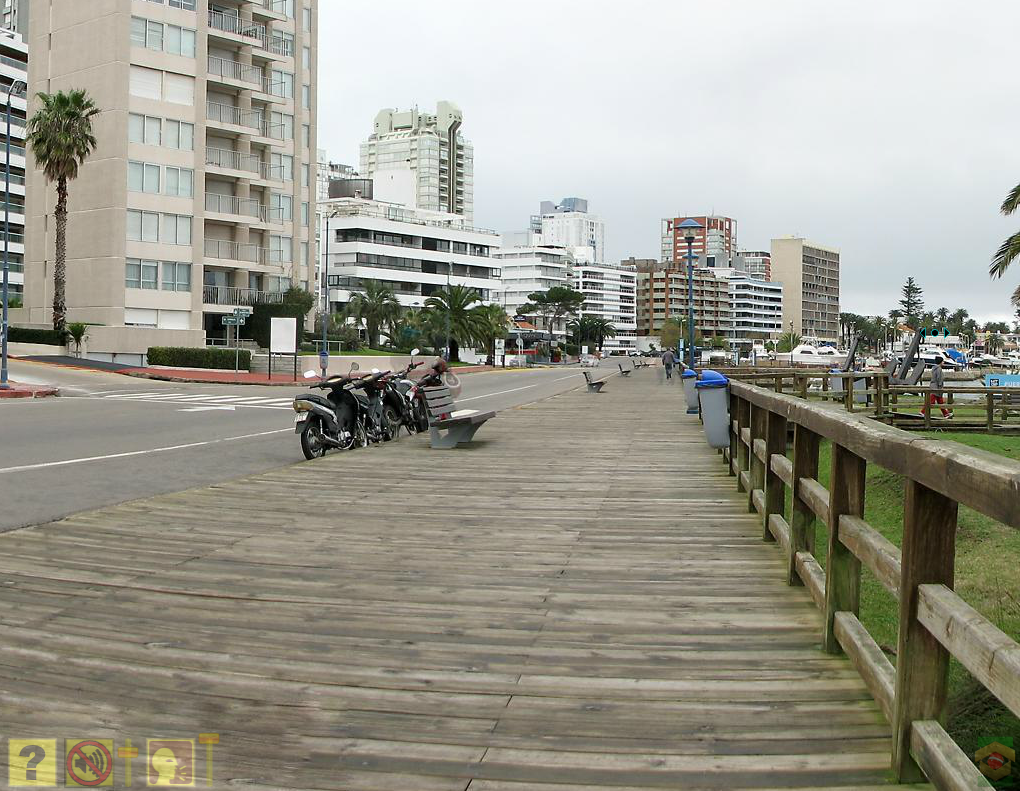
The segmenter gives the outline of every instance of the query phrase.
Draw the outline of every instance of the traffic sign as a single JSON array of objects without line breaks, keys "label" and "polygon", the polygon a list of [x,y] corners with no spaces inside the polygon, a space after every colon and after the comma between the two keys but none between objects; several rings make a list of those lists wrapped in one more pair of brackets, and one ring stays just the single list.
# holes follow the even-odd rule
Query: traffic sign
[{"label": "traffic sign", "polygon": [[241,326],[245,324],[246,317],[242,316],[228,315],[224,315],[221,319],[222,324],[225,326]]},{"label": "traffic sign", "polygon": [[253,314],[253,309],[249,307],[235,307],[233,314],[236,316],[243,316],[247,317]]}]

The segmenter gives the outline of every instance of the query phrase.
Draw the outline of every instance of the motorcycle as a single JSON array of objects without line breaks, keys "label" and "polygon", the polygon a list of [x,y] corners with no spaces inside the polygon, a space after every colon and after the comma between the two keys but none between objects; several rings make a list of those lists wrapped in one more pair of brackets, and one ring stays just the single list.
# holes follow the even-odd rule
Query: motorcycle
[{"label": "motorcycle", "polygon": [[[355,361],[346,376],[336,375],[310,386],[314,389],[331,391],[325,396],[309,393],[296,396],[292,405],[297,414],[295,420],[295,433],[299,434],[302,450],[306,460],[324,456],[329,448],[348,450],[364,438],[360,423],[357,418],[361,408],[351,386],[360,380],[352,375],[360,368]],[[317,373],[308,370],[304,378],[314,378]]]},{"label": "motorcycle", "polygon": [[[428,429],[428,418],[423,397],[418,397],[420,386],[419,382],[409,378],[412,371],[425,363],[414,362],[412,358],[420,352],[417,348],[411,351],[412,360],[408,366],[388,380],[389,388],[386,399],[386,406],[389,421],[395,424],[399,417],[399,422],[411,435]],[[396,434],[399,436],[399,426]]]}]

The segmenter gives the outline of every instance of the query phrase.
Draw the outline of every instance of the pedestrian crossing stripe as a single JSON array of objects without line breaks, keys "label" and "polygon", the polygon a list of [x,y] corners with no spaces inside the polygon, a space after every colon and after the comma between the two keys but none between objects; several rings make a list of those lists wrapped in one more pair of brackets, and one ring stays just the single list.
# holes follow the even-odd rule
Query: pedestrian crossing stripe
[{"label": "pedestrian crossing stripe", "polygon": [[146,392],[142,393],[121,392],[101,396],[105,400],[120,400],[138,403],[172,403],[202,405],[216,405],[223,406],[232,405],[242,407],[289,409],[292,405],[293,397],[277,397],[201,394],[159,393]]}]

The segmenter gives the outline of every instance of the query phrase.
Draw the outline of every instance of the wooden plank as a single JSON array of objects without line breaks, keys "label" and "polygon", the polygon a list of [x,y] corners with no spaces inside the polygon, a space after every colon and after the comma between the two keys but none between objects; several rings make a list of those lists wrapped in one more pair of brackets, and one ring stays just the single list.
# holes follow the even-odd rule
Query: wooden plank
[{"label": "wooden plank", "polygon": [[834,633],[840,644],[860,674],[871,693],[887,718],[892,719],[895,695],[895,671],[891,663],[874,640],[854,614],[847,612],[838,612],[835,617]]},{"label": "wooden plank", "polygon": [[[827,652],[834,653],[841,650],[834,631],[834,619],[837,612],[843,611],[858,614],[859,606],[861,567],[860,561],[839,539],[840,517],[845,514],[863,517],[865,502],[866,464],[864,460],[836,443],[831,450],[831,479],[830,507],[827,521],[828,529],[828,549],[826,571],[827,577],[825,619],[823,646]],[[848,389],[852,389],[852,380],[848,380]]]},{"label": "wooden plank", "polygon": [[914,721],[910,737],[910,747],[913,758],[926,776],[939,791],[979,791],[986,788],[990,791],[993,787],[977,768],[971,758],[965,754],[937,721]]},{"label": "wooden plank", "polygon": [[768,516],[768,528],[773,537],[779,544],[783,550],[785,557],[789,556],[791,551],[790,536],[790,531],[789,526],[785,519],[778,513],[773,513]]},{"label": "wooden plank", "polygon": [[791,523],[791,555],[788,562],[787,575],[788,585],[801,585],[805,581],[798,575],[795,560],[796,555],[801,552],[813,555],[815,547],[815,512],[810,503],[804,498],[802,489],[799,484],[801,480],[814,479],[818,476],[820,436],[801,424],[795,424],[793,457],[791,479],[792,500]]},{"label": "wooden plank", "polygon": [[899,549],[858,516],[848,515],[841,515],[839,522],[839,540],[866,566],[874,573],[879,582],[895,597],[899,596],[901,569]]},{"label": "wooden plank", "polygon": [[770,460],[770,467],[777,477],[788,487],[793,487],[793,465],[792,461],[784,456],[773,454]]},{"label": "wooden plank", "polygon": [[924,584],[942,584],[952,588],[954,573],[957,503],[913,480],[907,480],[905,486],[904,522],[901,581],[899,600],[899,629],[897,655],[896,701],[893,722],[893,770],[900,782],[913,782],[923,779],[923,773],[910,756],[910,731],[912,722],[920,720],[937,720],[943,716],[948,683],[949,653],[918,619],[918,588]]},{"label": "wooden plank", "polygon": [[[751,450],[750,465],[750,490],[748,498],[748,511],[753,513],[756,509],[753,500],[753,490],[764,490],[766,475],[764,445],[768,414],[764,408],[752,406],[751,411],[750,436],[751,440],[749,446]],[[762,502],[762,511],[758,511],[759,515],[764,510]]]},{"label": "wooden plank", "polygon": [[[767,541],[773,537],[769,527],[769,519],[772,514],[785,514],[785,483],[772,470],[771,460],[775,458],[784,458],[786,453],[788,424],[784,417],[775,413],[769,413],[766,420],[763,464],[765,475],[764,483],[765,491],[765,508],[763,514],[763,536]],[[787,564],[789,562],[789,541],[785,548]]]},{"label": "wooden plank", "polygon": [[744,471],[748,471],[750,467],[750,460],[749,447],[750,403],[745,399],[737,398],[737,409],[736,416],[738,424],[737,436],[737,455],[738,465],[736,480],[738,492],[749,492],[749,476],[742,475]]},{"label": "wooden plank", "polygon": [[754,511],[763,516],[765,515],[765,493],[760,489],[751,489],[751,497],[752,507]]},{"label": "wooden plank", "polygon": [[943,585],[925,584],[918,588],[917,618],[919,622],[994,695],[1016,715],[1020,717],[1020,645],[969,605],[953,591]]},{"label": "wooden plank", "polygon": [[813,516],[823,521],[828,519],[830,504],[830,492],[814,478],[799,477],[797,481],[796,491],[799,498],[807,504]]},{"label": "wooden plank", "polygon": [[755,439],[753,442],[753,452],[755,457],[764,463],[767,459],[766,452],[766,443],[764,439]]},{"label": "wooden plank", "polygon": [[811,595],[816,605],[823,610],[825,605],[825,572],[810,553],[804,552],[795,552],[794,558],[798,575]]}]

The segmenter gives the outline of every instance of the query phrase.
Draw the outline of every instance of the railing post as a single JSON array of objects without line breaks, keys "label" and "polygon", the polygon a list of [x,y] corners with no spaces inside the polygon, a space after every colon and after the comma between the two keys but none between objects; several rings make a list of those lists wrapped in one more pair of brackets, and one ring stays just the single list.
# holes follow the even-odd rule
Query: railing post
[{"label": "railing post", "polygon": [[808,397],[808,392],[809,376],[806,374],[801,377],[799,381],[800,391],[800,397],[806,401]]},{"label": "railing post", "polygon": [[823,374],[822,379],[822,393],[823,391],[822,400],[824,402],[828,402],[829,398],[828,393],[830,389],[830,376],[827,374]]},{"label": "railing post", "polygon": [[840,445],[833,443],[832,450],[830,484],[830,505],[828,521],[828,548],[826,573],[824,650],[829,653],[839,653],[841,649],[834,633],[835,612],[846,611],[858,614],[861,571],[861,561],[839,541],[839,518],[843,514],[864,517],[866,464],[865,460]]},{"label": "railing post", "polygon": [[788,584],[793,585],[803,585],[796,570],[795,559],[797,552],[804,551],[814,554],[815,542],[814,513],[809,504],[802,500],[797,493],[797,484],[800,478],[817,478],[819,459],[820,436],[801,425],[795,425],[793,466],[792,505],[790,529],[791,535],[791,552],[788,565]]},{"label": "railing post", "polygon": [[923,410],[924,420],[924,425],[925,429],[930,429],[931,425],[931,414],[932,390],[924,390],[922,392],[924,400]]},{"label": "railing post", "polygon": [[958,506],[956,502],[908,478],[906,483],[899,597],[899,631],[897,653],[895,699],[893,722],[893,749],[892,768],[900,783],[916,782],[926,779],[910,755],[909,746],[912,721],[941,719],[945,708],[948,681],[949,653],[917,619],[918,587],[923,584],[942,584],[952,589],[954,585],[955,542]]},{"label": "railing post", "polygon": [[739,437],[733,428],[733,423],[737,418],[740,398],[735,394],[730,391],[729,402],[729,419],[730,439],[729,456],[727,466],[727,471],[730,476],[734,476],[733,467],[738,457],[737,453],[738,449]]},{"label": "railing post", "polygon": [[882,374],[875,374],[873,378],[875,397],[875,415],[877,419],[883,415],[884,378],[883,378]]},{"label": "railing post", "polygon": [[994,394],[990,391],[986,393],[986,429],[988,433],[993,433],[994,429]]},{"label": "railing post", "polygon": [[786,456],[788,422],[786,417],[776,412],[769,411],[767,417],[766,442],[765,483],[765,511],[763,515],[763,538],[768,541],[774,539],[768,525],[770,514],[785,514],[785,482],[771,470],[771,459],[774,454]]},{"label": "railing post", "polygon": [[853,400],[854,394],[853,389],[854,385],[854,381],[852,377],[841,377],[843,388],[844,405],[847,412],[853,412]]},{"label": "railing post", "polygon": [[750,484],[748,494],[748,512],[756,512],[753,502],[753,491],[762,490],[764,495],[765,471],[765,465],[754,451],[754,445],[757,440],[764,440],[768,413],[768,409],[752,404],[750,416],[750,463],[749,476]]},{"label": "railing post", "polygon": [[750,402],[742,398],[738,398],[737,418],[738,422],[737,447],[737,491],[741,492],[745,491],[741,478],[741,472],[749,471],[749,448],[744,442],[742,436],[742,429],[749,428],[750,422]]}]

